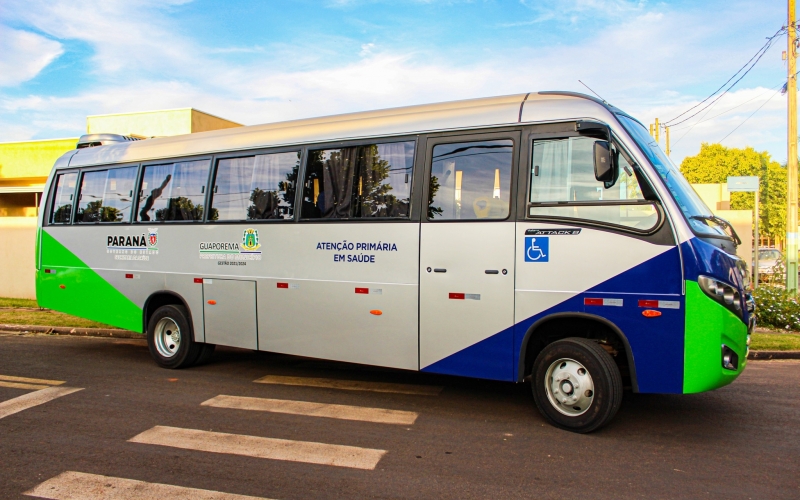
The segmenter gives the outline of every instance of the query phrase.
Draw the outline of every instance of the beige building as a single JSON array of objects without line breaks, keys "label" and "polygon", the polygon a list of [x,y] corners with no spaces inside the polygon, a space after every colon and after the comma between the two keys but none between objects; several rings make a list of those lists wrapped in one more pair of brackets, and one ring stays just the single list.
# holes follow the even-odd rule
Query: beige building
[{"label": "beige building", "polygon": [[[56,159],[66,152],[75,148],[78,141],[78,137],[70,138],[0,143],[0,297],[35,298],[35,267],[34,254],[38,208],[47,178]],[[237,123],[191,108],[88,116],[86,126],[87,133],[110,133],[145,138],[160,136],[171,136],[243,126]]]},{"label": "beige building", "polygon": [[737,250],[738,255],[751,265],[752,256],[753,232],[753,210],[730,210],[730,194],[725,183],[719,184],[692,184],[692,186],[701,198],[714,214],[730,222],[742,240],[742,243]]}]

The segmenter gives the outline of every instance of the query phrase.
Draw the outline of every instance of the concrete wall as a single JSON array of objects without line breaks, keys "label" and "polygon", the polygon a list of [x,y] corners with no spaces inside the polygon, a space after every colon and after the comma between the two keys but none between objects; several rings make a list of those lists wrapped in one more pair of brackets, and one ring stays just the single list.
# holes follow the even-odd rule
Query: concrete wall
[{"label": "concrete wall", "polygon": [[36,217],[0,217],[0,297],[27,298],[36,299],[35,284],[35,244],[37,221]]},{"label": "concrete wall", "polygon": [[13,183],[14,186],[23,186],[29,184],[40,184],[45,182],[57,158],[66,152],[75,149],[78,138],[0,143],[0,185]]}]

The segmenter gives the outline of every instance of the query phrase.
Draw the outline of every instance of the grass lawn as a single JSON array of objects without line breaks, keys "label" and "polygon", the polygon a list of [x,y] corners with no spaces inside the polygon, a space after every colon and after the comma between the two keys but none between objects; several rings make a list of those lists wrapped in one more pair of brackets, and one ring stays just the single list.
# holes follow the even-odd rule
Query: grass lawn
[{"label": "grass lawn", "polygon": [[800,335],[796,334],[764,334],[754,333],[751,337],[751,350],[770,350],[777,351],[800,350]]},{"label": "grass lawn", "polygon": [[37,308],[38,306],[36,300],[26,299],[8,298],[0,297],[0,307],[22,307]]},{"label": "grass lawn", "polygon": [[0,309],[0,324],[13,324],[34,325],[74,327],[81,328],[116,328],[101,323],[72,316],[48,310],[35,311],[25,310]]}]

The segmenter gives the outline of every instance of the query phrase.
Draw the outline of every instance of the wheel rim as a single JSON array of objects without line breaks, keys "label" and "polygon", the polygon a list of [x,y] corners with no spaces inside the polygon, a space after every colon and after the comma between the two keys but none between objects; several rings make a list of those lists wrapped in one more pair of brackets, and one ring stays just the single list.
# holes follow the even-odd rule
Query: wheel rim
[{"label": "wheel rim", "polygon": [[546,392],[552,406],[561,413],[568,416],[579,416],[586,412],[590,407],[594,398],[595,389],[591,375],[587,369],[580,363],[572,359],[562,358],[552,363],[547,371],[544,383]]},{"label": "wheel rim", "polygon": [[155,330],[155,343],[156,349],[160,355],[166,358],[172,358],[178,351],[182,340],[180,328],[172,318],[166,317],[160,320],[156,325]]}]

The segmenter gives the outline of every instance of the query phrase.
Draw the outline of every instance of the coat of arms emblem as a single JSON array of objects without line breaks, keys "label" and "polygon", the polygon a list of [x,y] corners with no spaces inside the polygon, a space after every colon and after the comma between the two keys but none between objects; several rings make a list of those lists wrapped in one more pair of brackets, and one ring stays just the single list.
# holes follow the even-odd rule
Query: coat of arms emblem
[{"label": "coat of arms emblem", "polygon": [[158,240],[158,228],[148,228],[148,246],[152,248],[157,246]]},{"label": "coat of arms emblem", "polygon": [[249,228],[244,230],[243,234],[242,243],[242,247],[244,251],[252,252],[258,250],[260,247],[258,232],[256,229]]}]

